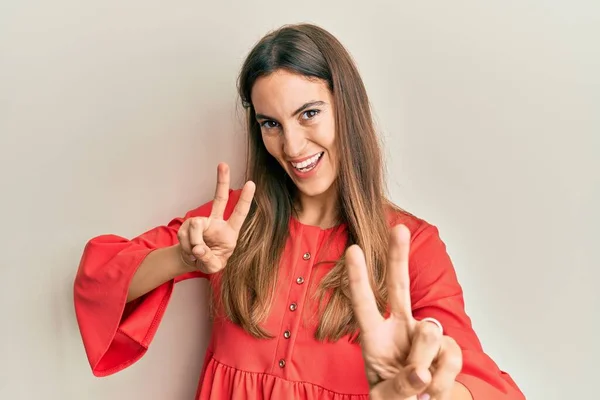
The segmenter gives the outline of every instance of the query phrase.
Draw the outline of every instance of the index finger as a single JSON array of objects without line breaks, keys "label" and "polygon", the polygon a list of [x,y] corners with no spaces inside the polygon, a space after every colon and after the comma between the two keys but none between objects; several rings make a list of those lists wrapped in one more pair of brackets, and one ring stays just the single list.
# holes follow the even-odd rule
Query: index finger
[{"label": "index finger", "polygon": [[391,231],[389,241],[389,247],[387,267],[387,284],[391,313],[396,316],[408,320],[412,319],[412,313],[410,293],[409,262],[410,238],[410,231],[405,225],[397,225]]},{"label": "index finger", "polygon": [[249,180],[244,186],[240,195],[240,197],[228,221],[231,227],[236,231],[240,231],[241,228],[249,212],[251,206],[255,191],[255,184]]},{"label": "index finger", "polygon": [[219,163],[217,170],[217,182],[214,200],[213,201],[211,213],[211,217],[216,218],[222,219],[228,202],[230,181],[230,173],[228,165],[224,163]]},{"label": "index finger", "polygon": [[358,245],[352,245],[346,250],[345,259],[349,280],[352,307],[361,331],[364,332],[376,327],[384,320],[378,309],[375,297],[369,281],[368,272],[364,254]]}]

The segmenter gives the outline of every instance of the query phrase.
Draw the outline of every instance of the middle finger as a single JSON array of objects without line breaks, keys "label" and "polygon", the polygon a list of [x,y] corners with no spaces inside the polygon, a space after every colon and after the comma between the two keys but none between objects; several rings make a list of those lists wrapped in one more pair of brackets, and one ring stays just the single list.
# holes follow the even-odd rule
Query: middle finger
[{"label": "middle finger", "polygon": [[409,269],[409,260],[410,240],[411,234],[408,228],[403,225],[397,225],[392,229],[389,239],[389,246],[387,268],[387,281],[389,300],[392,314],[404,320],[412,320]]}]

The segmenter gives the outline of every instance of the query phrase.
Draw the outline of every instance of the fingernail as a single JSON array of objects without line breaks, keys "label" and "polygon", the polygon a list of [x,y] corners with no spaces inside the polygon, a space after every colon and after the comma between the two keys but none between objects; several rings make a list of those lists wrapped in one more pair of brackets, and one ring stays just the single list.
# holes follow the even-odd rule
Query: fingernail
[{"label": "fingernail", "polygon": [[418,400],[430,400],[430,395],[426,393],[424,393],[417,396]]},{"label": "fingernail", "polygon": [[409,380],[411,384],[415,387],[419,387],[423,385],[424,385],[424,383],[417,373],[415,368],[409,375]]}]

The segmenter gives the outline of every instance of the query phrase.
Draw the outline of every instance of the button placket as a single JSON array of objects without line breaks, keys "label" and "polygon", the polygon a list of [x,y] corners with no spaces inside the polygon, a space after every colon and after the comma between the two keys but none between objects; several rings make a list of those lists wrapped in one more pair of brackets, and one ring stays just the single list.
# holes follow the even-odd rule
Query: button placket
[{"label": "button placket", "polygon": [[313,236],[302,238],[302,245],[307,246],[306,250],[300,253],[300,260],[294,263],[295,267],[292,277],[295,275],[294,281],[291,282],[290,291],[288,298],[288,308],[282,322],[283,329],[281,342],[279,342],[277,353],[279,354],[277,365],[282,374],[288,374],[284,372],[288,359],[291,355],[295,340],[293,336],[295,331],[299,325],[299,319],[301,313],[297,312],[306,294],[307,287],[304,285],[305,279],[310,279],[312,263],[313,264],[311,252],[314,246],[318,244],[319,237]]}]

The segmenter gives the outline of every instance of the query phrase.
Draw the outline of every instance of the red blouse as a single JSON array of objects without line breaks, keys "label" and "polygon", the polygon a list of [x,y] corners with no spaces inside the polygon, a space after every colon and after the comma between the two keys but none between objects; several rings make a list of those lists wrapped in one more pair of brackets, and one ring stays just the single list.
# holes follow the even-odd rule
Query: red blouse
[{"label": "red blouse", "polygon": [[[318,320],[317,303],[313,296],[321,279],[333,265],[320,261],[340,258],[345,248],[346,232],[344,225],[328,229],[304,225],[292,217],[290,221],[290,232],[281,261],[275,295],[270,315],[263,325],[275,338],[263,340],[255,339],[237,326],[222,318],[215,319],[195,399],[316,399],[349,400],[368,399],[368,388],[360,347],[346,337],[334,343],[316,341],[314,335]],[[104,235],[91,239],[85,247],[74,285],[74,297],[77,319],[88,359],[95,376],[107,376],[128,367],[143,356],[151,343],[166,308],[175,282],[194,277],[211,278],[201,273],[187,274],[164,284],[133,302],[126,304],[129,283],[142,260],[154,249],[178,243],[176,233],[185,218],[210,215],[210,202],[163,226],[157,227],[131,240],[113,235]],[[509,375],[505,373],[485,354],[464,310],[462,292],[449,257],[435,227],[415,217],[401,214],[390,216],[390,224],[405,223],[412,232],[410,270],[412,307],[415,318],[434,317],[442,323],[446,334],[454,338],[463,349],[463,369],[457,380],[470,390],[475,400],[524,399],[523,395]],[[231,191],[225,217],[230,215],[241,191]],[[218,285],[213,284],[213,290],[218,290]]]}]

